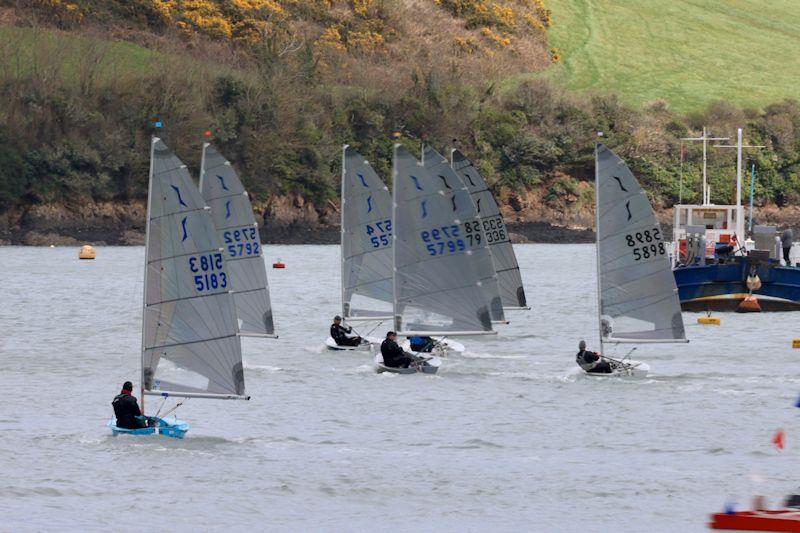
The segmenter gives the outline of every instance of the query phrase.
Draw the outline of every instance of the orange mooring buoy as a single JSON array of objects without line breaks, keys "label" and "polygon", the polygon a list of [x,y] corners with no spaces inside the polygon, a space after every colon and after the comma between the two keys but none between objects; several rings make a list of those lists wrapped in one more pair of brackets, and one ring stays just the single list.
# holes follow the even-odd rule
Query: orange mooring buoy
[{"label": "orange mooring buoy", "polygon": [[275,269],[284,269],[286,265],[280,259],[272,264],[272,266]]},{"label": "orange mooring buoy", "polygon": [[90,245],[84,245],[80,250],[78,255],[80,260],[92,260],[96,258],[96,252],[94,248]]},{"label": "orange mooring buoy", "polygon": [[744,298],[735,311],[741,313],[754,312],[761,312],[761,308],[757,298],[755,295],[751,294]]}]

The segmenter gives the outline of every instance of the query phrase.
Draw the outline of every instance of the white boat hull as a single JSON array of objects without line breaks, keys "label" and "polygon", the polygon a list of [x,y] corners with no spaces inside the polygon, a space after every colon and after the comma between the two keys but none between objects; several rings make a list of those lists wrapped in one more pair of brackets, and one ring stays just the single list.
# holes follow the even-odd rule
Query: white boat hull
[{"label": "white boat hull", "polygon": [[379,352],[374,358],[375,368],[377,373],[382,373],[384,372],[402,374],[416,374],[420,373],[429,374],[436,374],[442,361],[437,357],[432,357],[426,361],[427,364],[418,366],[414,366],[407,368],[388,367],[384,365],[382,356]]},{"label": "white boat hull", "polygon": [[644,378],[648,375],[650,368],[648,364],[641,362],[631,360],[629,361],[625,361],[625,366],[617,365],[613,372],[609,373],[603,373],[583,372],[588,376],[600,378],[615,378],[638,379]]},{"label": "white boat hull", "polygon": [[380,340],[374,338],[368,337],[365,339],[369,342],[356,346],[343,346],[337,345],[333,338],[329,336],[324,343],[329,350],[338,351],[365,352],[369,352],[373,350],[376,344],[380,344]]}]

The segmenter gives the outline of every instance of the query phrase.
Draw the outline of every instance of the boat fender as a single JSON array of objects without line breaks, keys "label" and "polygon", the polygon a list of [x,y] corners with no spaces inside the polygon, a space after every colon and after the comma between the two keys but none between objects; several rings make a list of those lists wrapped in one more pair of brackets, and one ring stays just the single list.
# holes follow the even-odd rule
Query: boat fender
[{"label": "boat fender", "polygon": [[735,311],[741,313],[750,312],[761,312],[760,305],[756,296],[751,294],[744,298]]},{"label": "boat fender", "polygon": [[721,321],[719,317],[705,316],[707,317],[700,317],[697,319],[697,323],[703,325],[721,325]]}]

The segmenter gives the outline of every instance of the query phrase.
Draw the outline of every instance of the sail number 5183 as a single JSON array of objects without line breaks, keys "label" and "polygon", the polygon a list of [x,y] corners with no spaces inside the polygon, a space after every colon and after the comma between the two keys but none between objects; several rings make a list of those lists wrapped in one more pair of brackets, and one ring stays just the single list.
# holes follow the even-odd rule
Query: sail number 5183
[{"label": "sail number 5183", "polygon": [[189,267],[192,273],[195,273],[194,278],[195,287],[198,292],[203,292],[227,287],[227,276],[223,270],[223,258],[221,253],[210,253],[198,256],[190,256],[188,259]]}]

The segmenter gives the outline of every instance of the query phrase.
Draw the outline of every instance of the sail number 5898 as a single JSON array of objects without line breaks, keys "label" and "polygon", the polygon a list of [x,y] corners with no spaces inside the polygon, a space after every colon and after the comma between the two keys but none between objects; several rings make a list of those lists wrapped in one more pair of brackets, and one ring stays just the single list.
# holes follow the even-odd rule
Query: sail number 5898
[{"label": "sail number 5898", "polygon": [[639,261],[643,259],[647,259],[665,254],[666,250],[663,242],[661,242],[660,228],[653,228],[653,230],[646,230],[625,235],[626,243],[631,248],[635,261]]}]

